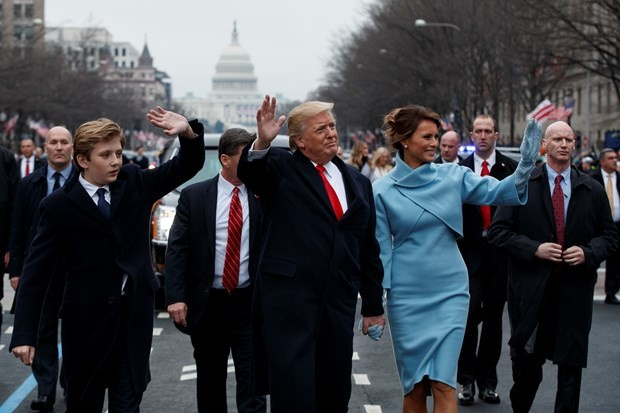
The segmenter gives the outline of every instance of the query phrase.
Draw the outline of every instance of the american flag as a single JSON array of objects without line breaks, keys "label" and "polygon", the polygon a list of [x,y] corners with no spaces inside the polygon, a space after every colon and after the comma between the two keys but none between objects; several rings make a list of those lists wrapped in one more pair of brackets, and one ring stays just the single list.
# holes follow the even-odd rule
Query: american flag
[{"label": "american flag", "polygon": [[46,137],[48,132],[49,132],[49,128],[44,124],[46,123],[42,120],[36,121],[32,121],[32,119],[29,123],[29,127],[36,132],[37,132],[40,137],[44,138]]},{"label": "american flag", "polygon": [[14,128],[19,118],[19,114],[15,113],[10,119],[5,122],[4,126],[4,130],[5,134],[7,134],[11,132]]},{"label": "american flag", "polygon": [[534,110],[527,114],[526,118],[529,122],[530,119],[536,119],[539,121],[543,121],[549,119],[550,115],[554,113],[556,109],[554,105],[547,99],[545,99],[539,103]]},{"label": "american flag", "polygon": [[567,121],[572,114],[575,103],[574,98],[563,105],[555,109],[555,111],[550,115],[549,119]]}]

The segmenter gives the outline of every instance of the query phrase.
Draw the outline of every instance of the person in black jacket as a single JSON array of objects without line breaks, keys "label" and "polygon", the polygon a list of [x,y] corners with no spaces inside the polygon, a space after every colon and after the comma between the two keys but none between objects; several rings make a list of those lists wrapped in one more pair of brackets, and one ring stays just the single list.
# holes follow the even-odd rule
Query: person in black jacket
[{"label": "person in black jacket", "polygon": [[65,185],[42,200],[40,222],[22,271],[17,297],[13,336],[9,348],[24,364],[31,365],[34,358],[41,310],[51,276],[50,270],[58,259],[63,261],[67,276],[60,312],[62,323],[62,347],[67,396],[68,413],[101,411],[107,389],[109,411],[137,412],[144,392],[150,379],[149,358],[152,341],[154,294],[160,286],[151,266],[148,239],[150,212],[154,202],[195,175],[204,162],[203,126],[197,122],[189,122],[182,116],[159,107],[147,115],[152,124],[163,129],[168,136],[179,135],[181,146],[179,155],[154,170],[143,170],[133,165],[121,166],[124,140],[120,126],[111,120],[103,118],[85,123],[75,131],[74,152],[78,172]]},{"label": "person in black jacket", "polygon": [[[42,199],[65,184],[72,174],[73,137],[66,128],[58,126],[50,129],[46,137],[44,148],[47,155],[47,166],[36,170],[21,180],[17,195],[9,249],[11,258],[9,266],[9,275],[12,287],[17,290],[23,269],[23,264],[39,223],[39,205]],[[59,263],[49,268],[52,278],[41,314],[37,342],[37,350],[32,366],[33,375],[38,385],[38,397],[30,403],[32,410],[52,411],[55,402],[58,377],[58,315],[65,279],[64,267]]]}]

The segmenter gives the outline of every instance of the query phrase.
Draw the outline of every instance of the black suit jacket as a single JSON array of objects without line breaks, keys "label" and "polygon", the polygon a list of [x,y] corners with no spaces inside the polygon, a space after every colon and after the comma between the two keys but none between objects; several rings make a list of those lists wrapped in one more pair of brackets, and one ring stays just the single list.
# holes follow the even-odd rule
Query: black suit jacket
[{"label": "black suit jacket", "polygon": [[[589,173],[589,177],[590,176],[596,181],[600,183],[605,189],[606,187],[606,182],[603,177],[602,172],[600,168],[597,168],[597,169]],[[615,172],[616,180],[616,188],[619,194],[620,194],[620,172],[619,174],[616,170]]]},{"label": "black suit jacket", "polygon": [[[90,383],[91,378],[104,364],[120,332],[120,326],[125,324],[132,381],[137,392],[144,391],[150,378],[148,363],[152,338],[154,293],[160,287],[151,265],[149,243],[150,211],[155,201],[196,174],[204,162],[203,128],[201,124],[192,121],[191,126],[199,136],[195,139],[180,139],[181,149],[179,155],[158,168],[151,170],[141,170],[135,165],[123,165],[115,182],[110,184],[111,200],[111,219],[107,221],[79,181],[77,174],[61,189],[44,198],[41,204],[40,223],[23,268],[18,293],[13,335],[10,348],[20,345],[36,346],[37,330],[43,301],[51,275],[49,269],[57,257],[63,260],[68,273],[60,313],[63,320],[62,335],[65,372],[68,380]],[[121,321],[121,290],[123,274],[128,274],[127,292],[129,304],[125,321]]]},{"label": "black suit jacket", "polygon": [[[10,230],[12,219],[13,207],[20,178],[19,167],[14,155],[11,151],[0,145],[0,255],[3,259],[0,263],[0,280],[4,278],[4,262],[3,258],[8,246],[10,235]],[[0,281],[0,299],[3,298],[3,283]]]},{"label": "black suit jacket", "polygon": [[130,161],[133,163],[137,165],[142,169],[147,169],[149,166],[149,162],[147,158],[148,157],[142,156],[142,157],[139,161],[137,156]]},{"label": "black suit jacket", "polygon": [[[467,266],[469,275],[476,273],[482,262],[484,255],[480,253],[481,248],[485,248],[486,242],[483,236],[482,219],[479,205],[463,204],[463,238],[459,239],[458,245]],[[490,175],[498,180],[502,180],[515,172],[518,162],[502,154],[500,151],[496,150],[496,161],[490,171]],[[503,281],[497,284],[498,294],[505,296],[506,278],[506,262],[504,258],[499,256],[493,256],[496,261],[492,266],[497,270],[502,272],[501,277]],[[474,154],[472,154],[459,163],[461,165],[467,167],[475,172],[474,159]],[[491,206],[491,219],[496,211],[496,206]]]},{"label": "black suit jacket", "polygon": [[[15,203],[15,209],[11,231],[11,238],[9,246],[9,250],[11,254],[11,259],[9,265],[9,273],[10,277],[19,276],[21,275],[25,257],[29,251],[29,247],[35,235],[39,222],[39,205],[41,201],[47,194],[48,185],[47,180],[47,167],[36,169],[34,172],[20,180],[18,191]],[[76,168],[72,168],[70,179],[75,172]]]},{"label": "black suit jacket", "polygon": [[335,156],[332,161],[341,171],[347,194],[348,209],[338,222],[321,178],[310,160],[299,151],[294,152],[272,147],[264,158],[248,161],[249,144],[242,153],[238,168],[238,175],[250,189],[260,197],[264,215],[264,234],[255,287],[255,293],[259,316],[264,317],[264,329],[268,352],[271,383],[278,382],[277,389],[272,388],[272,395],[282,402],[285,410],[296,405],[312,409],[318,382],[333,384],[333,391],[344,396],[350,394],[350,382],[352,347],[352,335],[358,291],[362,298],[361,311],[364,316],[383,315],[382,292],[383,267],[379,257],[379,247],[375,237],[375,209],[370,180]]},{"label": "black suit jacket", "polygon": [[[171,229],[166,252],[166,300],[168,305],[179,302],[185,302],[188,308],[187,319],[187,328],[175,323],[178,330],[191,335],[204,313],[212,286],[214,278],[215,252],[215,227],[217,200],[217,190],[219,175],[215,177],[189,186],[182,191],[177,208],[173,225]],[[260,207],[254,195],[248,191],[250,229],[249,236],[249,268],[250,282],[254,283],[260,245],[259,229],[260,225]]]},{"label": "black suit jacket", "polygon": [[[35,171],[44,167],[45,166],[47,166],[47,162],[41,159],[35,157],[34,164],[34,170],[29,172],[31,174]],[[23,157],[22,155],[17,162],[18,164],[18,172],[21,176],[21,164]],[[25,177],[26,176],[22,177],[25,178]]]},{"label": "black suit jacket", "polygon": [[566,216],[564,249],[578,245],[585,253],[585,263],[575,266],[563,264],[559,273],[554,275],[554,263],[534,256],[538,248],[544,242],[557,242],[551,195],[546,166],[534,169],[528,182],[528,202],[522,206],[499,206],[489,231],[489,240],[510,255],[510,267],[508,297],[508,306],[511,325],[510,346],[522,349],[543,317],[549,316],[551,321],[550,330],[536,334],[549,334],[554,338],[547,358],[558,364],[585,367],[588,353],[588,339],[592,318],[592,300],[598,267],[618,246],[618,234],[611,218],[608,200],[604,189],[585,174],[571,166],[571,195]]}]

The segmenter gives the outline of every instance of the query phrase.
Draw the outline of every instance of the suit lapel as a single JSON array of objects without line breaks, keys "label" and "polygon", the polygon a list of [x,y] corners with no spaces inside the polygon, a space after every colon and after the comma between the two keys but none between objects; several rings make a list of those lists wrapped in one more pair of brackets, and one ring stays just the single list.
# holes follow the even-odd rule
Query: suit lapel
[{"label": "suit lapel", "polygon": [[339,168],[343,178],[347,198],[348,208],[342,218],[343,220],[355,213],[355,211],[363,205],[363,198],[360,186],[356,179],[353,176],[352,172],[340,158],[335,158],[331,161]]},{"label": "suit lapel", "polygon": [[79,173],[76,173],[67,183],[63,188],[69,199],[80,209],[92,217],[102,222],[107,223],[107,221],[97,207],[82,185],[80,184],[78,179]]},{"label": "suit lapel", "polygon": [[336,218],[332,206],[321,178],[311,161],[307,158],[298,150],[293,153],[300,176],[307,184],[315,196],[319,200],[323,207],[328,210],[335,220]]},{"label": "suit lapel", "polygon": [[[204,225],[207,229],[206,233],[207,241],[206,245],[207,245],[210,251],[209,256],[215,258],[215,233],[216,229],[215,227],[217,203],[217,188],[219,176],[218,174],[217,176],[207,182],[205,190],[205,194],[201,201],[204,207],[206,224]],[[209,271],[213,272],[213,266],[211,266]],[[198,228],[203,227],[198,224]]]},{"label": "suit lapel", "polygon": [[126,186],[126,179],[118,179],[111,184],[110,185],[111,207],[111,217],[114,217],[119,207],[120,201],[124,194]]},{"label": "suit lapel", "polygon": [[540,182],[541,188],[541,192],[543,199],[543,205],[544,205],[547,217],[554,231],[557,231],[555,224],[555,219],[553,209],[551,196],[551,192],[549,186],[549,179],[546,168],[546,165],[544,165],[539,169],[535,168],[532,174],[536,177],[536,173],[538,170],[538,178]]}]

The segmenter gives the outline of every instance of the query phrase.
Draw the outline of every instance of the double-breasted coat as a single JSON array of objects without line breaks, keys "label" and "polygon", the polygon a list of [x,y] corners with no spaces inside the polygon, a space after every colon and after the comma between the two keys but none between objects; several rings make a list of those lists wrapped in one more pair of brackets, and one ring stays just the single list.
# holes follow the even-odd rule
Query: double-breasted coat
[{"label": "double-breasted coat", "polygon": [[[545,165],[533,171],[528,184],[528,201],[526,205],[514,207],[498,207],[488,234],[490,242],[501,248],[509,255],[510,263],[508,294],[508,307],[512,333],[509,343],[514,348],[523,349],[541,320],[542,314],[553,314],[552,331],[537,331],[553,338],[553,345],[546,356],[556,364],[587,367],[588,338],[591,326],[594,287],[597,279],[597,267],[617,248],[617,232],[611,218],[608,200],[603,188],[589,176],[571,166],[571,195],[566,215],[564,249],[574,246],[581,247],[585,255],[585,263],[576,266],[562,265],[558,273],[552,261],[539,259],[535,255],[540,244],[547,242],[556,242],[556,230],[547,171]],[[548,300],[550,292],[555,299]]]},{"label": "double-breasted coat", "polygon": [[[194,139],[180,138],[181,148],[178,156],[154,170],[142,170],[133,164],[122,167],[115,182],[110,184],[111,202],[111,219],[107,221],[79,181],[77,172],[60,190],[54,191],[41,202],[40,223],[23,268],[18,293],[13,335],[10,348],[21,345],[36,346],[37,330],[42,306],[51,275],[49,270],[57,258],[63,260],[67,273],[65,288],[61,306],[63,354],[68,392],[73,388],[85,394],[96,372],[104,366],[121,331],[120,326],[125,325],[132,380],[136,392],[143,392],[150,380],[149,361],[153,323],[154,293],[160,286],[151,266],[149,246],[150,211],[155,201],[196,174],[204,162],[203,128],[201,124],[192,121],[191,126],[199,136]],[[125,320],[121,320],[121,293],[124,273],[128,275],[129,304]]]},{"label": "double-breasted coat", "polygon": [[353,332],[358,291],[362,298],[361,311],[364,316],[383,315],[381,282],[383,275],[375,233],[375,210],[370,181],[336,157],[332,161],[342,173],[349,207],[340,221],[336,218],[320,176],[311,161],[299,151],[294,152],[272,147],[264,158],[248,161],[249,144],[242,153],[237,174],[248,188],[258,195],[264,210],[263,245],[259,261],[255,291],[258,312],[257,319],[262,318],[269,374],[268,384],[274,411],[314,412],[321,406],[332,406],[335,412],[346,408],[351,390],[350,382]]}]

